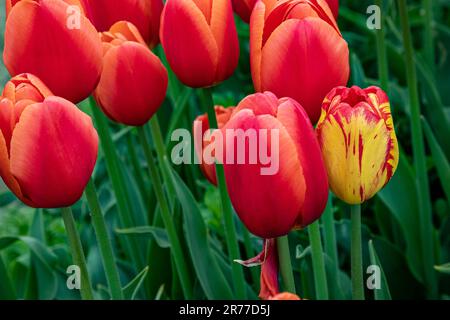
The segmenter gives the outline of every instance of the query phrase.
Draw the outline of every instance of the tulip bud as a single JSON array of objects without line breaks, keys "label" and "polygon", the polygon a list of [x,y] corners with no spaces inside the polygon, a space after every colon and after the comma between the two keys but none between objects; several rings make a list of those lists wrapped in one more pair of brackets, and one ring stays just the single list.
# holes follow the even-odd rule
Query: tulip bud
[{"label": "tulip bud", "polygon": [[207,87],[221,82],[231,76],[237,66],[239,57],[239,46],[232,8],[230,0],[168,0],[163,10],[161,21],[160,37],[168,62],[180,81],[191,87]]},{"label": "tulip bud", "polygon": [[[278,99],[274,94],[267,92],[249,96],[239,103],[229,121],[222,129],[224,133],[226,159],[222,159],[230,198],[237,213],[248,229],[254,234],[262,238],[268,239],[286,235],[295,226],[305,227],[320,217],[326,205],[328,193],[327,177],[318,142],[312,125],[303,108],[295,100],[288,98]],[[235,135],[229,139],[230,134]],[[245,159],[244,163],[239,160]],[[232,159],[227,158],[232,155]]]},{"label": "tulip bud", "polygon": [[381,89],[374,87],[363,89],[356,87],[349,88],[339,87],[332,90],[325,99],[322,108],[322,114],[317,127],[317,133],[325,162],[332,191],[340,198],[350,204],[359,204],[371,198],[382,188],[386,185],[393,175],[398,165],[399,155],[398,145],[390,109],[390,104],[387,96]]},{"label": "tulip bud", "polygon": [[41,79],[51,90],[55,95],[63,97],[75,103],[82,101],[91,94],[98,82],[102,65],[101,59],[102,55],[101,44],[96,30],[84,15],[79,15],[79,28],[68,28],[68,4],[60,0],[40,0],[39,2],[31,1],[20,1],[15,4],[10,11],[6,22],[5,33],[4,64],[12,76],[25,72],[32,73]]},{"label": "tulip bud", "polygon": [[252,76],[256,92],[271,91],[280,96],[291,97],[300,103],[305,109],[314,125],[319,118],[321,106],[324,96],[333,88],[340,85],[346,85],[349,77],[349,52],[348,47],[339,30],[329,6],[322,0],[288,0],[280,2],[269,12],[264,3],[260,1],[255,5],[250,24],[250,48]]},{"label": "tulip bud", "polygon": [[127,125],[140,126],[146,123],[158,109],[164,101],[168,84],[168,76],[165,68],[157,56],[152,53],[146,46],[136,27],[124,20],[113,25],[109,32],[105,32],[101,35],[104,51],[104,66],[100,81],[95,91],[94,96],[98,104],[106,115],[114,121]]},{"label": "tulip bud", "polygon": [[[244,22],[249,23],[251,14],[255,5],[258,0],[232,0],[233,8],[235,12],[239,15]],[[277,0],[262,0],[266,4],[266,8],[269,10],[276,4]]]},{"label": "tulip bud", "polygon": [[[211,142],[211,140],[204,139],[205,132],[210,129],[209,124],[208,117],[206,113],[196,118],[194,122],[194,133],[196,129],[196,123],[200,123],[201,127],[202,145],[200,146],[195,145],[195,150],[198,158],[201,159],[200,168],[205,177],[213,184],[217,186],[217,182],[215,166],[216,165],[207,163],[203,157],[203,151],[208,147]],[[215,111],[218,124],[218,128],[221,129],[229,120],[233,112],[234,107],[225,108],[221,106],[216,106]]]},{"label": "tulip bud", "polygon": [[107,31],[116,23],[120,21],[128,21],[135,25],[147,44],[152,48],[159,43],[159,36],[160,18],[163,7],[163,0],[82,0],[88,17],[97,29],[102,32]]},{"label": "tulip bud", "polygon": [[47,96],[51,93],[40,80],[30,75],[21,75],[12,79],[6,86],[0,101],[0,175],[5,183],[20,200],[31,207],[40,208],[53,208],[70,206],[80,198],[91,175],[96,162],[98,146],[98,137],[90,118],[69,101],[55,96]]}]

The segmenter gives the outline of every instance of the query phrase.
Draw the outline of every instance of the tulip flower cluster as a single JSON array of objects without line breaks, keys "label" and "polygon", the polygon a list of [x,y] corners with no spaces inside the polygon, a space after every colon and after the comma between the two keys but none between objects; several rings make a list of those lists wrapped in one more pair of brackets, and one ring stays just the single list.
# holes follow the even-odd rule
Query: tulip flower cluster
[{"label": "tulip flower cluster", "polygon": [[[336,196],[350,204],[359,204],[373,197],[392,178],[398,163],[398,147],[388,96],[379,88],[346,88],[349,77],[349,50],[336,22],[339,6],[339,0],[166,0],[112,0],[7,0],[4,58],[5,65],[13,78],[5,85],[0,102],[0,174],[5,183],[19,199],[29,206],[49,208],[70,206],[79,199],[93,172],[98,152],[98,137],[90,118],[74,105],[92,95],[104,114],[114,121],[125,125],[141,127],[152,118],[164,102],[168,86],[168,71],[152,50],[160,41],[171,69],[182,83],[192,88],[210,88],[229,78],[237,68],[240,51],[233,10],[250,26],[250,59],[252,80],[256,93],[247,96],[234,107],[208,105],[212,114],[198,116],[202,134],[209,130],[214,112],[220,133],[255,131],[269,133],[256,138],[256,149],[247,139],[240,150],[236,135],[232,141],[226,140],[216,156],[224,171],[216,170],[217,166],[203,162],[200,169],[211,183],[224,182],[233,207],[248,231],[265,240],[263,252],[246,264],[257,261],[262,264],[260,297],[264,299],[287,300],[299,298],[291,293],[280,293],[278,283],[278,255],[275,238],[286,236],[292,229],[305,228],[320,218],[328,200],[329,186]],[[255,163],[242,162],[236,159],[252,159],[252,152],[266,153],[276,160],[277,171],[266,175],[261,173],[267,164],[259,158]],[[68,10],[72,4],[79,8],[79,29],[67,27]],[[214,142],[203,140],[203,148]]]}]

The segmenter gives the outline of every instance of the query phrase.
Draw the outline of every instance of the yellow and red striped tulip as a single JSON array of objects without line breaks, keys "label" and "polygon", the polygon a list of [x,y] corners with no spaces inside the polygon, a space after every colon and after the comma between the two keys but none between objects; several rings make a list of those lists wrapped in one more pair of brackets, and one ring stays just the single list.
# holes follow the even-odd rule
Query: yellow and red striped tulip
[{"label": "yellow and red striped tulip", "polygon": [[[234,154],[234,161],[223,161],[228,190],[233,205],[237,213],[250,232],[264,239],[270,239],[288,234],[296,226],[305,227],[320,217],[326,205],[328,194],[328,184],[326,172],[318,142],[312,125],[305,111],[297,102],[290,98],[279,99],[273,94],[268,92],[247,96],[235,109],[231,118],[221,130],[241,130],[245,132],[249,129],[267,133],[266,136],[257,136],[258,146],[260,139],[266,139],[267,150],[271,150],[272,144],[277,144],[279,153],[271,156],[278,158],[278,171],[271,175],[261,175],[261,168],[268,167],[262,163],[261,158],[254,165],[248,161],[242,165],[236,159],[239,152],[245,152],[245,159],[250,159],[251,149],[247,143],[244,150],[235,150],[238,144],[225,143],[225,154]],[[278,135],[278,141],[272,141],[272,133],[274,129]]]},{"label": "yellow and red striped tulip", "polygon": [[[206,149],[211,142],[210,140],[206,141],[205,139],[202,139],[202,146],[195,146],[197,157],[202,160],[200,164],[201,171],[204,175],[212,184],[217,185],[217,182],[215,166],[214,164],[209,164],[204,161],[202,151]],[[219,130],[223,127],[229,120],[234,110],[234,107],[225,108],[222,106],[215,106],[215,111]],[[209,124],[208,117],[206,113],[197,117],[194,123],[194,131],[195,129],[195,123],[200,121],[201,125],[201,132],[203,138],[205,133],[205,132],[210,129]]]},{"label": "yellow and red striped tulip", "polygon": [[72,205],[80,198],[95,166],[98,148],[98,137],[89,116],[80,111],[74,104],[60,97],[51,96],[50,90],[36,77],[28,74],[24,74],[13,78],[5,87],[0,100],[0,174],[4,182],[20,200],[31,207],[48,208],[64,207]]},{"label": "yellow and red striped tulip", "polygon": [[325,99],[323,104],[321,117],[317,127],[317,133],[323,156],[328,173],[329,181],[332,191],[341,199],[350,204],[359,204],[371,198],[389,182],[397,167],[399,159],[399,150],[388,98],[384,91],[376,87],[364,89],[357,87],[348,88],[338,87],[331,91]]},{"label": "yellow and red striped tulip", "polygon": [[129,22],[122,21],[113,25],[109,31],[101,34],[104,52],[104,65],[100,80],[94,94],[95,99],[106,115],[114,121],[127,125],[140,126],[148,122],[164,101],[168,84],[168,78],[167,71],[159,59],[146,45],[137,28]]},{"label": "yellow and red striped tulip", "polygon": [[186,85],[194,88],[211,86],[223,81],[231,76],[238,64],[239,56],[239,43],[232,9],[231,0],[168,0],[163,10],[161,21],[160,39],[168,61],[172,69],[180,81]]},{"label": "yellow and red striped tulip", "polygon": [[92,22],[99,32],[107,31],[116,23],[120,21],[128,21],[135,25],[147,44],[152,48],[159,43],[159,36],[160,18],[163,7],[163,0],[79,0],[83,3],[87,16]]},{"label": "yellow and red striped tulip", "polygon": [[325,0],[286,0],[279,2],[270,12],[262,0],[256,3],[250,23],[250,47],[252,76],[256,92],[271,91],[280,96],[291,97],[300,103],[306,110],[313,124],[319,119],[322,101],[328,92],[334,87],[347,84],[349,76],[349,53],[348,46],[341,34],[331,11]]},{"label": "yellow and red striped tulip", "polygon": [[10,11],[6,22],[4,52],[4,64],[12,76],[25,72],[29,72],[40,78],[51,90],[55,95],[63,97],[75,103],[82,101],[90,95],[98,83],[102,66],[102,56],[101,43],[94,27],[84,15],[80,15],[80,29],[71,29],[67,27],[67,10],[69,5],[61,0],[42,0],[38,1],[20,1],[15,4]]}]

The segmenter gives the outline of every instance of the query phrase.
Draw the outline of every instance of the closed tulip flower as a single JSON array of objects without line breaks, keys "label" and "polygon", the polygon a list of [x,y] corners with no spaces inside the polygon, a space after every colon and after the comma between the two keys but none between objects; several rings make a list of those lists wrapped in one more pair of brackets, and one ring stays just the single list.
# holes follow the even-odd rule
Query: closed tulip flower
[{"label": "closed tulip flower", "polygon": [[[257,1],[261,1],[259,0],[232,0],[233,8],[236,13],[240,16],[242,20],[248,23],[250,21],[250,17],[254,7]],[[262,0],[266,4],[266,8],[269,10],[276,4],[277,0]]]},{"label": "closed tulip flower", "polygon": [[97,29],[102,32],[107,31],[117,22],[122,21],[128,21],[135,25],[147,44],[152,48],[158,44],[159,40],[159,36],[160,18],[163,7],[163,0],[80,0],[83,4],[87,15]]},{"label": "closed tulip flower", "polygon": [[91,175],[96,162],[98,146],[98,137],[90,118],[69,101],[59,97],[49,96],[51,92],[39,79],[30,75],[21,75],[12,79],[5,87],[0,102],[0,174],[4,182],[19,199],[29,206],[39,208],[53,208],[70,206],[80,198]]},{"label": "closed tulip flower", "polygon": [[239,46],[236,28],[234,22],[231,0],[168,0],[163,10],[161,21],[160,39],[170,66],[181,82],[190,87],[208,87],[221,82],[231,76],[237,66],[239,58]]},{"label": "closed tulip flower", "polygon": [[[286,235],[294,226],[305,227],[320,217],[326,205],[328,193],[328,185],[326,173],[319,146],[314,130],[305,111],[297,102],[290,98],[278,99],[274,94],[267,92],[249,96],[239,103],[227,124],[221,129],[226,132],[246,132],[250,129],[256,131],[257,144],[251,146],[252,142],[244,143],[245,149],[239,149],[239,141],[234,141],[234,145],[226,138],[224,157],[234,154],[234,162],[223,158],[226,179],[230,198],[237,213],[248,229],[257,236],[268,239]],[[249,160],[256,152],[254,146],[259,146],[259,159],[253,163]],[[262,169],[273,165],[276,163],[277,170],[269,172]],[[266,151],[271,157],[269,162],[260,155]],[[239,162],[239,157],[245,155],[246,163]]]},{"label": "closed tulip flower", "polygon": [[325,99],[322,109],[322,114],[317,127],[317,133],[325,162],[332,191],[340,198],[350,204],[359,204],[371,198],[382,188],[386,185],[393,175],[398,165],[399,155],[398,145],[390,109],[390,104],[387,96],[381,89],[374,87],[363,89],[356,87],[349,88],[339,87],[331,91]]},{"label": "closed tulip flower", "polygon": [[276,6],[269,12],[264,2],[258,1],[255,7],[250,24],[250,45],[252,76],[256,91],[273,91],[276,95],[290,97],[301,103],[314,125],[320,117],[321,104],[327,93],[333,88],[340,85],[346,85],[349,77],[349,52],[348,47],[339,30],[329,7],[324,0],[288,0],[278,2]]},{"label": "closed tulip flower", "polygon": [[96,30],[84,15],[79,15],[80,28],[68,29],[68,4],[60,0],[42,0],[38,1],[19,1],[12,8],[7,19],[5,31],[4,58],[5,65],[11,75],[15,75],[25,72],[32,73],[41,79],[51,90],[55,95],[63,97],[75,103],[82,101],[90,95],[97,85],[100,75],[102,64],[102,53],[101,44]]},{"label": "closed tulip flower", "polygon": [[[204,175],[212,184],[217,185],[217,181],[215,168],[215,164],[208,164],[203,158],[202,151],[206,149],[211,142],[210,140],[207,141],[203,139],[201,147],[196,145],[196,153],[198,158],[202,160],[200,164],[201,171]],[[221,106],[216,106],[215,111],[218,124],[218,128],[221,129],[229,120],[233,112],[234,107],[225,108]],[[202,138],[206,131],[210,129],[209,124],[208,117],[206,113],[196,118],[194,122],[194,131],[196,130],[195,126],[196,122],[201,124],[201,132]]]},{"label": "closed tulip flower", "polygon": [[95,91],[94,96],[98,104],[107,116],[114,121],[127,125],[140,126],[146,123],[160,107],[165,98],[168,82],[167,71],[157,56],[152,53],[145,44],[137,29],[130,23],[122,21],[112,26],[110,31],[101,35],[104,48],[104,66],[100,81]]}]

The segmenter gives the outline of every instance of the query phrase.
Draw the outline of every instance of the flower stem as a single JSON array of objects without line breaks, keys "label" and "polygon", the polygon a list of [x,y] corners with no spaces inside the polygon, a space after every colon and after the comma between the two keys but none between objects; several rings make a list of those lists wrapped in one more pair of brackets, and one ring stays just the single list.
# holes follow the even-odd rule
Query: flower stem
[{"label": "flower stem", "polygon": [[80,238],[78,232],[76,228],[76,224],[70,207],[64,207],[66,208],[61,208],[61,212],[68,238],[73,261],[74,264],[80,268],[81,276],[80,283],[81,281],[80,293],[83,300],[93,300],[94,298],[91,284],[88,272],[85,258]]},{"label": "flower stem", "polygon": [[328,292],[327,280],[325,267],[321,237],[319,223],[317,220],[315,223],[311,224],[308,228],[309,237],[311,246],[312,254],[312,258],[314,274],[314,278],[316,290],[316,298],[319,300],[328,300],[329,297]]},{"label": "flower stem", "polygon": [[332,299],[338,299],[339,295],[340,286],[339,279],[339,264],[337,246],[336,239],[336,235],[334,223],[334,217],[332,199],[330,194],[328,201],[327,206],[321,218],[324,230],[324,245],[325,253],[331,258],[332,264],[331,271],[327,272],[327,276],[328,282],[330,289],[330,295]]},{"label": "flower stem", "polygon": [[165,184],[167,191],[170,206],[173,207],[171,195],[175,195],[175,187],[173,184],[173,180],[169,178],[169,174],[167,171],[167,166],[163,165],[167,156],[167,154],[160,126],[159,121],[156,114],[155,114],[150,121],[150,127],[153,140],[158,159]]},{"label": "flower stem", "polygon": [[106,277],[110,291],[110,295],[113,300],[123,300],[123,294],[119,274],[115,260],[112,246],[109,238],[106,224],[100,206],[94,183],[91,179],[88,183],[85,190],[85,195],[87,199],[91,213],[93,227],[95,231]]},{"label": "flower stem", "polygon": [[[91,110],[97,128],[101,143],[107,170],[113,189],[117,205],[120,224],[126,228],[130,228],[134,226],[132,220],[128,203],[129,203],[123,180],[123,176],[120,170],[119,160],[106,120],[101,111],[96,105],[95,101],[91,96],[90,101]],[[138,269],[145,267],[144,257],[139,251],[139,245],[136,239],[126,238],[125,240],[126,250],[134,262]]]},{"label": "flower stem", "polygon": [[156,165],[155,165],[151,149],[145,132],[144,127],[137,127],[138,133],[148,164],[149,172],[155,194],[158,201],[163,222],[167,231],[171,247],[171,253],[175,263],[185,298],[190,300],[191,296],[191,291],[192,285],[189,276],[187,265],[184,258],[181,245],[170,210],[169,204],[163,190],[160,177]]},{"label": "flower stem", "polygon": [[[381,87],[384,91],[388,92],[389,88],[389,80],[388,65],[385,38],[386,35],[384,23],[382,23],[380,29],[376,30],[376,42],[377,48],[378,68],[378,72],[380,79],[380,83]],[[383,9],[383,0],[376,0],[376,5]],[[381,20],[384,22],[384,19]],[[384,17],[384,15],[381,16]]]},{"label": "flower stem", "polygon": [[362,250],[361,227],[361,205],[352,205],[351,208],[351,268],[352,288],[353,300],[364,300],[364,286],[363,271]]},{"label": "flower stem", "polygon": [[425,14],[424,19],[424,38],[425,54],[429,67],[433,72],[435,68],[435,50],[433,32],[433,5],[434,5],[432,0],[423,0],[423,6]]},{"label": "flower stem", "polygon": [[402,25],[403,35],[403,43],[405,51],[405,60],[410,102],[410,116],[412,136],[413,154],[417,185],[416,185],[419,204],[419,215],[421,230],[422,257],[424,266],[424,278],[427,289],[431,298],[437,298],[437,281],[434,266],[435,262],[433,241],[434,233],[433,229],[431,205],[428,176],[422,124],[420,118],[420,103],[418,91],[418,83],[416,69],[414,59],[414,51],[411,34],[406,0],[398,0],[399,10]]},{"label": "flower stem", "polygon": [[[229,255],[229,260],[231,264],[235,291],[237,299],[246,299],[245,280],[242,268],[239,264],[234,263],[234,260],[240,257],[238,242],[236,235],[236,231],[233,219],[233,209],[228,195],[223,165],[216,163],[216,172],[221,202],[225,228],[226,241]],[[202,104],[207,110],[208,118],[210,129],[214,129],[218,128],[211,88],[200,89],[200,99]]]},{"label": "flower stem", "polygon": [[277,247],[279,259],[279,263],[281,276],[283,281],[284,289],[285,290],[291,293],[296,293],[296,289],[295,284],[291,261],[289,245],[288,235],[277,238]]}]

